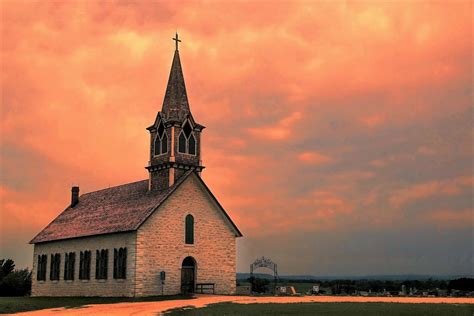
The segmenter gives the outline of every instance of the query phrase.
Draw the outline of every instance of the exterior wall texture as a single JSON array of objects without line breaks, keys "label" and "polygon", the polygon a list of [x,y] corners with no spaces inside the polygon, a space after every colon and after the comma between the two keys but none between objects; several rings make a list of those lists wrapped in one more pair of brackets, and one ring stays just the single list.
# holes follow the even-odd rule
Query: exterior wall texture
[{"label": "exterior wall texture", "polygon": [[[126,233],[120,233],[87,237],[58,241],[35,244],[34,249],[34,255],[32,279],[32,296],[134,296],[135,283],[136,241],[136,232],[128,232]],[[114,248],[119,248],[121,247],[127,247],[127,275],[126,279],[113,279]],[[95,280],[96,250],[108,249],[108,271],[106,280]],[[79,280],[80,251],[86,250],[91,250],[91,261],[90,280]],[[76,252],[74,272],[74,280],[64,280],[64,265],[66,252]],[[61,253],[60,278],[58,281],[51,281],[49,277],[51,260],[51,254]],[[36,281],[37,274],[38,255],[47,254],[47,260],[46,281]]]},{"label": "exterior wall texture", "polygon": [[[193,175],[188,178],[139,229],[137,233],[136,296],[159,295],[163,294],[167,295],[181,293],[181,268],[183,260],[190,255],[197,262],[196,283],[215,283],[215,294],[234,294],[236,289],[236,237],[219,208]],[[194,216],[194,245],[185,245],[185,217],[189,214]],[[161,271],[166,271],[166,278],[164,286],[161,285],[160,276]]]},{"label": "exterior wall texture", "polygon": [[169,186],[169,168],[159,170],[150,172],[150,179],[151,185],[150,189],[153,190],[163,190],[168,188]]}]

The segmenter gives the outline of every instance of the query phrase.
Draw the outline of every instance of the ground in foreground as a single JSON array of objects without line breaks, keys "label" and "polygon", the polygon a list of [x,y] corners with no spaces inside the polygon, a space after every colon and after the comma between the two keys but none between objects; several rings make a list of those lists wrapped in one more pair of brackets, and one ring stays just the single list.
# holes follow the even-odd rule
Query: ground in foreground
[{"label": "ground in foreground", "polygon": [[112,297],[32,297],[0,297],[0,314],[9,313],[15,313],[54,308],[78,308],[86,305],[97,304],[110,304],[126,302],[148,302],[183,299],[191,299],[191,296],[174,295],[172,296],[162,296],[138,298]]},{"label": "ground in foreground", "polygon": [[65,315],[78,316],[101,315],[126,315],[155,316],[170,311],[176,315],[308,315],[382,315],[386,316],[395,315],[474,315],[474,298],[420,298],[398,297],[361,297],[339,296],[266,297],[244,296],[206,295],[198,294],[193,298],[178,296],[137,298],[78,298],[74,297],[52,298],[25,297],[15,298],[0,298],[0,313],[14,313],[22,311],[34,311],[35,316]]},{"label": "ground in foreground", "polygon": [[472,316],[474,313],[474,305],[470,304],[426,304],[422,303],[418,304],[404,303],[353,303],[343,302],[341,303],[296,303],[280,304],[276,303],[258,304],[247,304],[225,303],[212,304],[203,308],[197,308],[188,307],[172,310],[170,314],[173,316],[178,315],[194,316],[195,315],[256,315],[260,316],[265,315],[349,315],[354,316],[361,315],[382,315],[386,316],[395,315],[438,315],[447,316],[451,315],[456,316]]}]

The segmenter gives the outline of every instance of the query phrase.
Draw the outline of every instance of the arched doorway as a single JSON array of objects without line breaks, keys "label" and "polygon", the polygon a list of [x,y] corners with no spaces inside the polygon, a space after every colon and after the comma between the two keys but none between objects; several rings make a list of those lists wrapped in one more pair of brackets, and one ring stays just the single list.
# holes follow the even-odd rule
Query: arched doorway
[{"label": "arched doorway", "polygon": [[195,286],[196,272],[196,262],[194,258],[189,256],[183,260],[181,270],[181,291],[183,294],[194,293]]}]

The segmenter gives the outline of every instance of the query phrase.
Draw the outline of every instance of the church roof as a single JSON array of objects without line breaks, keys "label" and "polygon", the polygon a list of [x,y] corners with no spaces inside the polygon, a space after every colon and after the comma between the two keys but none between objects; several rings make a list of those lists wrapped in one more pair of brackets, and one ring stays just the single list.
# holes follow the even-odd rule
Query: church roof
[{"label": "church roof", "polygon": [[[177,180],[174,185],[163,191],[148,191],[148,180],[139,181],[84,194],[80,196],[79,202],[76,206],[67,208],[34,238],[29,242],[33,244],[51,241],[106,234],[137,230],[156,209],[194,172],[190,170]],[[233,228],[238,236],[243,236],[200,177],[196,176],[222,211],[225,217]]]}]

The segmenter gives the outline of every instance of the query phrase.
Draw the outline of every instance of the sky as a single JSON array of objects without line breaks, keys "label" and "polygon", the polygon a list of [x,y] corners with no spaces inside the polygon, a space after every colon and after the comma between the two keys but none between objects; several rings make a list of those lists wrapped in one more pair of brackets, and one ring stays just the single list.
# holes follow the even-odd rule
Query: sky
[{"label": "sky", "polygon": [[83,193],[147,178],[149,135],[145,128],[153,122],[162,105],[174,49],[173,35],[179,31],[181,58],[191,110],[196,121],[206,126],[202,140],[203,178],[245,236],[238,241],[237,271],[248,272],[250,262],[263,255],[277,262],[280,274],[346,275],[389,274],[473,274],[473,256],[473,66],[472,1],[435,2],[431,1],[261,1],[257,2],[191,1],[170,2],[120,1],[21,1],[5,0],[1,2],[0,223],[0,256],[14,259],[18,267],[32,267],[32,247],[28,242],[69,204],[71,185],[79,185]]}]

